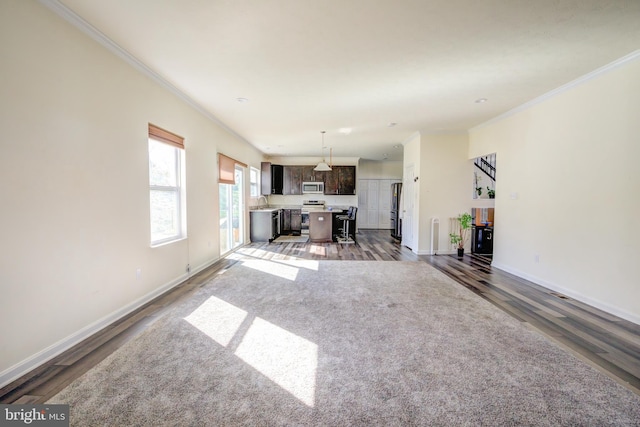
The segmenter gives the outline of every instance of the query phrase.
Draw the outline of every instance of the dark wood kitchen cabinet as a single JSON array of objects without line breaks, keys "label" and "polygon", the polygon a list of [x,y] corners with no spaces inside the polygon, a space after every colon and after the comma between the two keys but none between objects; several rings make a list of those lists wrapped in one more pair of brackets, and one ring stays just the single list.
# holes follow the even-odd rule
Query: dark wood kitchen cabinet
[{"label": "dark wood kitchen cabinet", "polygon": [[261,162],[261,195],[271,195],[271,162]]},{"label": "dark wood kitchen cabinet", "polygon": [[291,234],[300,236],[301,232],[301,222],[302,220],[301,209],[291,209],[290,212],[290,228]]},{"label": "dark wood kitchen cabinet", "polygon": [[315,166],[302,166],[302,182],[323,182],[324,180],[325,172],[319,172],[314,170]]},{"label": "dark wood kitchen cabinet", "polygon": [[356,183],[355,177],[356,175],[356,166],[342,166],[339,170],[339,194],[355,195]]},{"label": "dark wood kitchen cabinet", "polygon": [[281,221],[281,234],[286,235],[292,234],[293,235],[301,235],[301,209],[286,209],[286,208],[282,210]]},{"label": "dark wood kitchen cabinet", "polygon": [[303,166],[284,166],[283,189],[283,195],[298,195],[302,194],[303,170]]},{"label": "dark wood kitchen cabinet", "polygon": [[333,166],[332,171],[326,172],[325,179],[325,188],[324,195],[355,195],[356,171],[356,166]]},{"label": "dark wood kitchen cabinet", "polygon": [[333,166],[331,171],[323,172],[325,173],[324,182],[324,195],[335,195],[339,194],[339,177],[338,166]]}]

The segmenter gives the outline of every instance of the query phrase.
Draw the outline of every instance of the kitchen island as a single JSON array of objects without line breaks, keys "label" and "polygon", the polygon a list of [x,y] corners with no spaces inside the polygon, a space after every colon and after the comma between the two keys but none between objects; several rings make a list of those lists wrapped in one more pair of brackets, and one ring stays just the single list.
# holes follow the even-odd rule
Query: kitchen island
[{"label": "kitchen island", "polygon": [[319,211],[309,211],[309,241],[314,242],[333,242],[333,215],[332,211],[326,210]]}]

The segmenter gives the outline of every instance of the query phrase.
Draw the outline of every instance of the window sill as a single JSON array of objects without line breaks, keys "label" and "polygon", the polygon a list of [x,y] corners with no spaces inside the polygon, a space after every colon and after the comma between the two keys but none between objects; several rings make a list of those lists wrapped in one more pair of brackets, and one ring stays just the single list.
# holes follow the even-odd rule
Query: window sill
[{"label": "window sill", "polygon": [[185,236],[183,237],[179,237],[174,239],[163,241],[162,241],[155,243],[151,243],[150,247],[152,248],[156,248],[169,245],[175,243],[189,239]]}]

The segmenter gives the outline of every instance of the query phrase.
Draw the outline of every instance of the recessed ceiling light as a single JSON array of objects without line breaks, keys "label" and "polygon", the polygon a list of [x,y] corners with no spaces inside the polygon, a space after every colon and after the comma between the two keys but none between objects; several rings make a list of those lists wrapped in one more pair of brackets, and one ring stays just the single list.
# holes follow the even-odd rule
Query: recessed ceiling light
[{"label": "recessed ceiling light", "polygon": [[388,125],[388,127],[394,127],[399,123],[394,122],[390,122]]},{"label": "recessed ceiling light", "polygon": [[392,147],[395,149],[397,149],[401,147],[399,146],[401,145],[397,144]]},{"label": "recessed ceiling light", "polygon": [[247,98],[239,97],[240,98],[236,98],[237,102],[241,103],[245,103],[249,101]]},{"label": "recessed ceiling light", "polygon": [[350,128],[340,128],[338,132],[344,135],[349,135],[351,133],[352,129]]},{"label": "recessed ceiling light", "polygon": [[485,98],[480,98],[476,100],[475,103],[483,103],[487,102],[487,99]]}]

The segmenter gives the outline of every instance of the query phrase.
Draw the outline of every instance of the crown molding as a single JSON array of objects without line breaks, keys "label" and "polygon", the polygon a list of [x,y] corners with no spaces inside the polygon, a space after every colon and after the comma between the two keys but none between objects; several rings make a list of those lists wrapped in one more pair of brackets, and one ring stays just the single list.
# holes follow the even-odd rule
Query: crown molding
[{"label": "crown molding", "polygon": [[469,132],[475,131],[505,119],[516,114],[531,108],[536,105],[550,99],[600,76],[636,60],[640,59],[640,50],[637,50],[625,56],[608,64],[582,76],[523,104],[502,114],[469,129]]},{"label": "crown molding", "polygon": [[178,97],[205,117],[222,128],[230,134],[250,145],[259,151],[254,145],[226,125],[197,102],[168,81],[104,34],[58,0],[38,0],[40,3],[91,38],[96,41],[140,72],[151,78],[162,87]]}]

